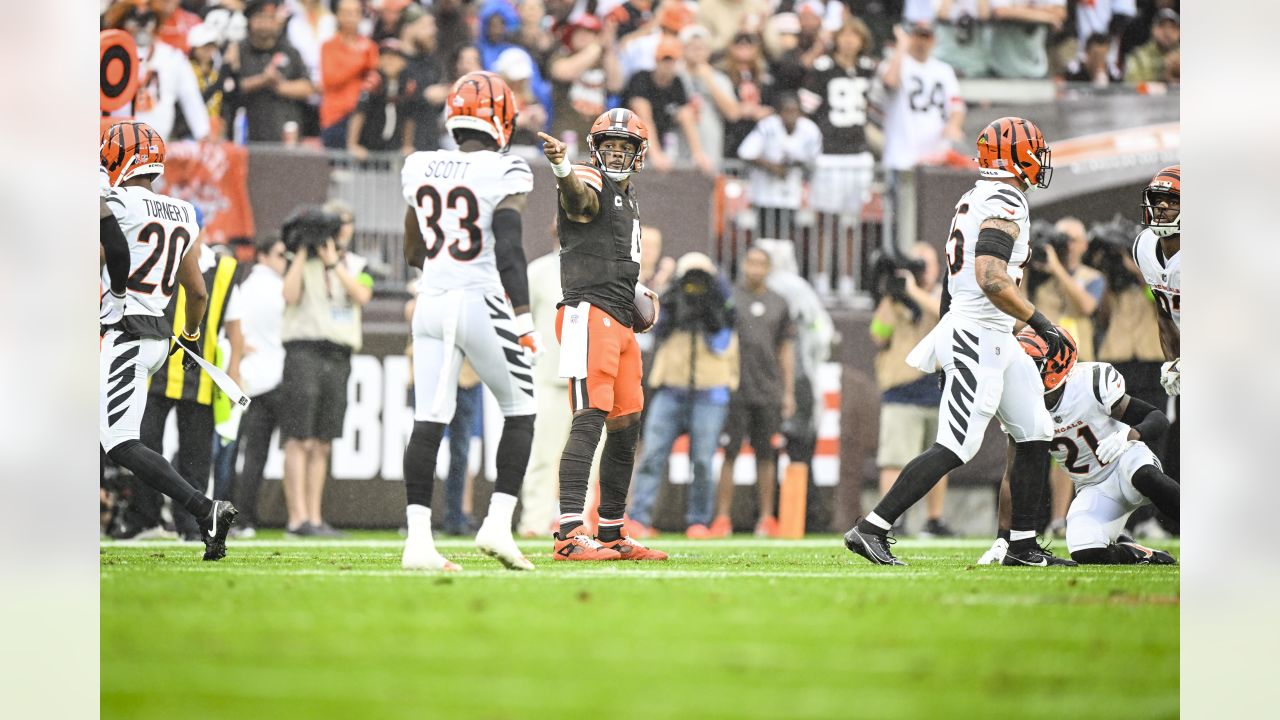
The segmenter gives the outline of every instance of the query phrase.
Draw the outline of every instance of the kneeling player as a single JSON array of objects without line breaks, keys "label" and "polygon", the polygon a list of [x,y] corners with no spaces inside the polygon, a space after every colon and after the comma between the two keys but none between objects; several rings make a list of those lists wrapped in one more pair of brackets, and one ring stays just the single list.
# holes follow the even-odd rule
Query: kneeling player
[{"label": "kneeling player", "polygon": [[[1169,419],[1153,406],[1126,393],[1124,377],[1110,364],[1101,362],[1076,363],[1074,351],[1065,363],[1046,363],[1044,342],[1025,329],[1017,338],[1024,351],[1039,364],[1046,391],[1045,404],[1053,416],[1055,428],[1051,454],[1069,474],[1077,492],[1067,514],[1067,543],[1072,559],[1082,564],[1172,564],[1176,561],[1166,552],[1145,548],[1120,534],[1131,512],[1149,503],[1175,520],[1179,517],[1180,493],[1178,484],[1162,472],[1159,462],[1146,443],[1159,440],[1169,427]],[[1001,561],[1005,545],[1002,538],[981,558],[980,565]]]}]

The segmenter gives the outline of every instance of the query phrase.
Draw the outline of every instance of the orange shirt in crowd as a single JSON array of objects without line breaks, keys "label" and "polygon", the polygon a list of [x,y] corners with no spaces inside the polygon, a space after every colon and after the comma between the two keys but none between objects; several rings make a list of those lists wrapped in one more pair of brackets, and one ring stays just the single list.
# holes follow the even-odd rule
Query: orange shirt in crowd
[{"label": "orange shirt in crowd", "polygon": [[339,122],[356,108],[366,76],[377,68],[378,52],[377,46],[368,38],[361,36],[353,42],[349,42],[336,34],[321,46],[321,86],[320,123],[322,128],[328,128]]},{"label": "orange shirt in crowd", "polygon": [[202,23],[201,17],[178,6],[166,19],[164,23],[157,29],[156,36],[162,41],[182,51],[185,56],[189,51],[187,39],[190,28]]}]

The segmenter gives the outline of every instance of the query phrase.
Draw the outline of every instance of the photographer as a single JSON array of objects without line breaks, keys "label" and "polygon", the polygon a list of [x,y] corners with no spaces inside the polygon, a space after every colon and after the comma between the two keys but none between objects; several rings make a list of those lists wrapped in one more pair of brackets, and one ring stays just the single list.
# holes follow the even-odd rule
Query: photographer
[{"label": "photographer", "polygon": [[332,203],[326,207],[304,206],[287,221],[281,235],[293,256],[284,277],[283,292],[286,304],[282,333],[285,357],[282,387],[285,411],[280,422],[285,451],[284,488],[288,513],[287,534],[295,536],[336,536],[341,534],[322,520],[321,504],[332,440],[342,435],[347,401],[347,387],[352,353],[360,349],[362,341],[361,309],[372,297],[372,279],[362,272],[364,260],[347,251],[354,229],[354,217],[343,206]]},{"label": "photographer", "polygon": [[712,464],[726,416],[730,395],[738,387],[739,363],[737,338],[734,332],[734,311],[729,289],[708,256],[698,252],[685,254],[676,264],[676,280],[661,299],[662,314],[654,331],[657,347],[648,382],[653,391],[645,418],[643,448],[628,514],[633,527],[650,525],[652,508],[676,438],[687,431],[690,437],[689,456],[694,475],[687,499],[688,537],[707,537],[714,505]]},{"label": "photographer", "polygon": [[[875,360],[875,379],[882,392],[876,464],[880,467],[879,489],[882,496],[893,486],[905,465],[932,445],[937,434],[938,412],[942,392],[934,375],[922,373],[906,363],[907,354],[938,324],[942,291],[938,283],[940,269],[937,250],[923,242],[914,244],[906,260],[886,257],[877,263],[874,287],[879,298],[869,332],[879,351]],[[955,535],[943,519],[947,480],[945,475],[926,497],[927,520],[922,535],[945,537]]]},{"label": "photographer", "polygon": [[1084,264],[1083,258],[1090,245],[1084,223],[1073,217],[1064,217],[1052,229],[1032,228],[1033,247],[1030,266],[1031,270],[1027,285],[1029,297],[1051,322],[1064,328],[1076,339],[1079,362],[1095,360],[1093,318],[1106,286],[1105,278],[1099,271]]}]

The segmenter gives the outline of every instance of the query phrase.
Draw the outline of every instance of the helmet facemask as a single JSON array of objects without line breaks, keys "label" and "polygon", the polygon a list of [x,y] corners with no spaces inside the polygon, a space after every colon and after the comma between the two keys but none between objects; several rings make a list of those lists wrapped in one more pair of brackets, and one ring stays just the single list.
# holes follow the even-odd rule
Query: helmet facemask
[{"label": "helmet facemask", "polygon": [[[1169,189],[1164,189],[1148,187],[1143,191],[1143,225],[1151,230],[1158,237],[1166,237],[1180,233],[1180,199],[1178,194]],[[1172,220],[1157,221],[1158,213],[1163,214],[1172,208],[1159,206],[1160,200],[1168,199],[1168,206],[1176,205],[1178,209]]]},{"label": "helmet facemask", "polygon": [[[643,159],[645,144],[642,139],[629,133],[616,133],[597,133],[589,135],[587,139],[589,154],[592,160],[602,172],[616,182],[624,181],[643,168]],[[625,141],[636,149],[623,152],[624,160],[623,170],[614,170],[608,167],[604,160],[604,150],[596,145],[597,135],[605,140],[616,139]]]}]

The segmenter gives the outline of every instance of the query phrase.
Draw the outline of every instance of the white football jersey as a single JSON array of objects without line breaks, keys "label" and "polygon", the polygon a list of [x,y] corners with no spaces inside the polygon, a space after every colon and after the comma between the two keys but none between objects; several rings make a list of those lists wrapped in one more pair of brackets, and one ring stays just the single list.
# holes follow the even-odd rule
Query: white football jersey
[{"label": "white football jersey", "polygon": [[1016,222],[1019,230],[1008,265],[1008,276],[1020,285],[1024,268],[1030,256],[1030,229],[1028,204],[1024,194],[1010,184],[980,179],[957,203],[949,237],[945,247],[949,273],[948,288],[951,298],[950,311],[990,329],[1012,332],[1016,319],[999,310],[987,297],[975,277],[975,248],[982,223],[990,217]]},{"label": "white football jersey", "polygon": [[[182,260],[196,243],[200,234],[195,208],[187,201],[159,194],[138,186],[114,187],[107,196],[106,201],[128,242],[130,253],[130,268],[125,315],[163,316],[178,286],[177,275]],[[104,286],[110,284],[105,269],[102,275]]]},{"label": "white football jersey", "polygon": [[1144,229],[1136,239],[1132,249],[1133,258],[1161,307],[1171,315],[1176,327],[1180,328],[1180,251],[1169,258],[1165,258],[1159,247],[1159,238],[1149,229]]},{"label": "white football jersey", "polygon": [[496,207],[508,196],[529,193],[533,187],[531,170],[525,160],[517,156],[491,151],[464,152],[456,150],[419,151],[407,157],[402,172],[402,189],[405,200],[414,208],[427,249],[419,290],[475,289],[500,294],[504,292],[496,262],[492,219]]},{"label": "white football jersey", "polygon": [[889,93],[885,101],[884,145],[883,162],[886,168],[902,170],[913,168],[923,159],[946,152],[950,145],[943,134],[949,117],[964,107],[957,78],[951,66],[933,56],[921,63],[905,53],[901,65],[899,86]]},{"label": "white football jersey", "polygon": [[1111,417],[1113,406],[1126,395],[1125,378],[1111,365],[1104,362],[1078,362],[1065,380],[1066,386],[1057,406],[1049,409],[1054,422],[1054,434],[1051,447],[1052,457],[1067,471],[1076,487],[1092,485],[1106,479],[1116,464],[1102,465],[1093,452],[1101,440],[1129,426]]}]

